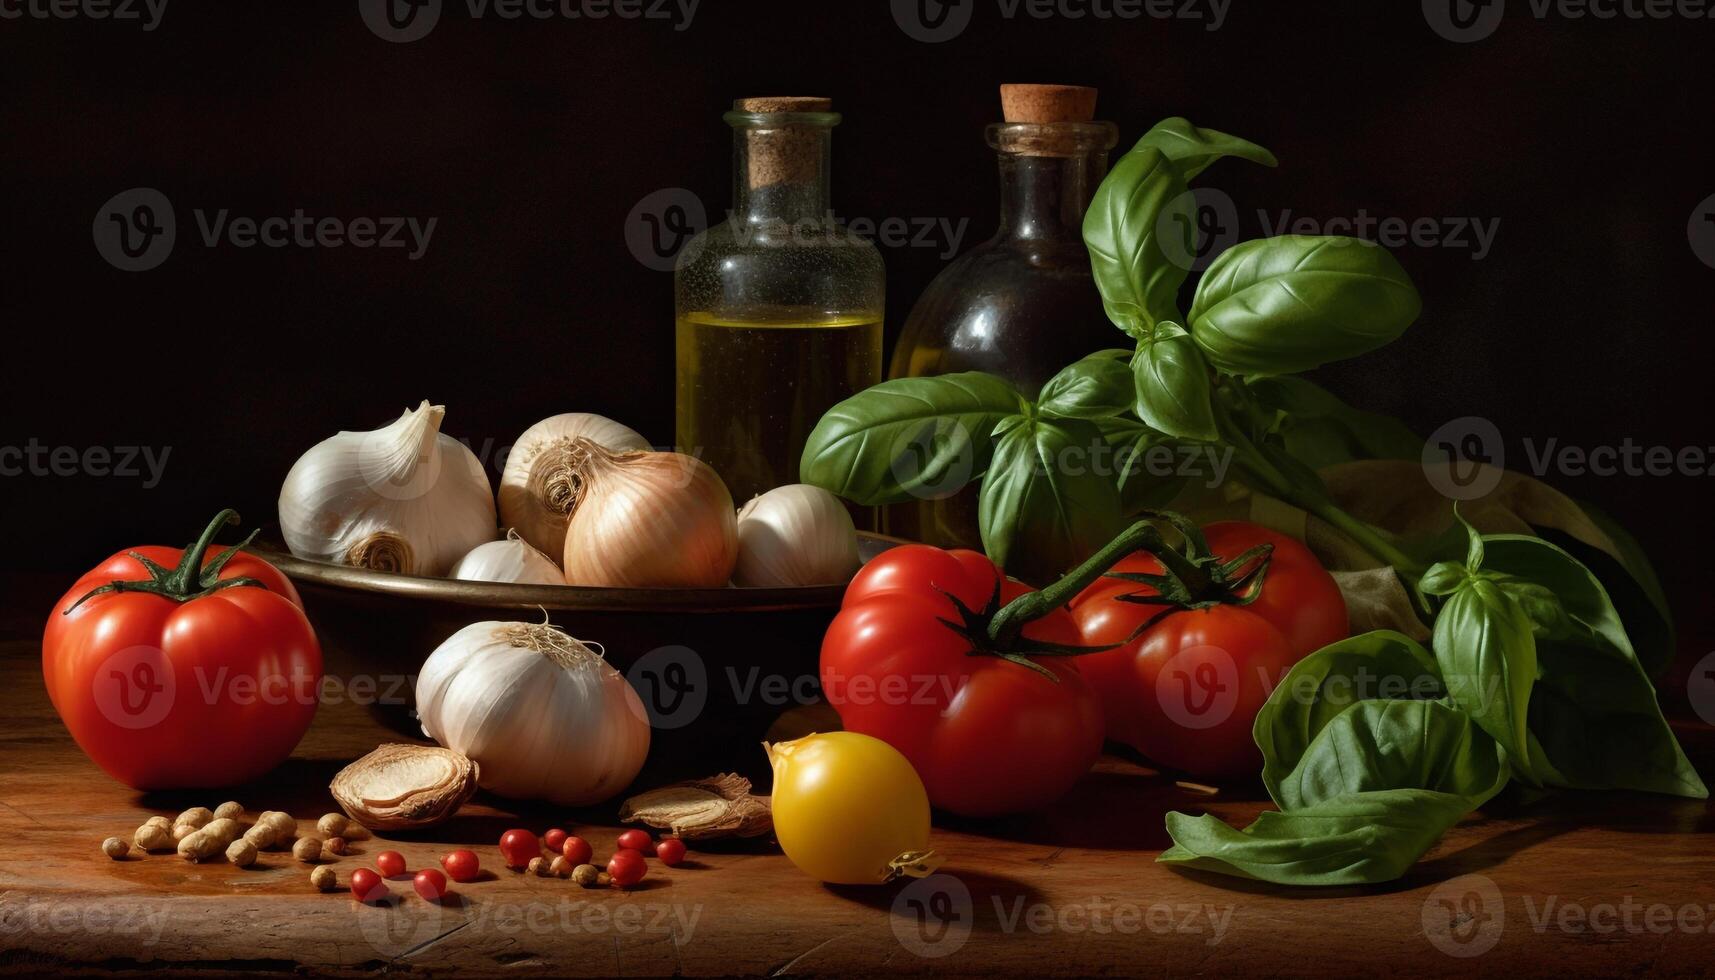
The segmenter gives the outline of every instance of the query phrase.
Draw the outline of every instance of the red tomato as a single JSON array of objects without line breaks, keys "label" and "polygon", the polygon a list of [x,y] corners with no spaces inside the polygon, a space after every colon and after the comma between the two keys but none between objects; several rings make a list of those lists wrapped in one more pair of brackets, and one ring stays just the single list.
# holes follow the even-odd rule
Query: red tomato
[{"label": "red tomato", "polygon": [[503,834],[499,842],[499,847],[506,865],[510,868],[524,868],[532,858],[541,856],[540,844],[535,834],[525,829],[512,829]]},{"label": "red tomato", "polygon": [[439,901],[446,893],[447,889],[445,876],[439,871],[432,869],[420,870],[414,877],[413,882],[414,890],[424,899],[430,901]]},{"label": "red tomato", "polygon": [[[972,655],[973,642],[942,621],[963,622],[954,600],[980,613],[993,603],[998,583],[1001,605],[1033,590],[1003,576],[994,564],[977,552],[910,545],[890,549],[866,565],[847,587],[841,611],[824,636],[820,664],[823,693],[838,711],[846,729],[882,739],[900,751],[915,767],[934,806],[968,816],[990,816],[1042,808],[1055,801],[1087,772],[1102,748],[1103,725],[1099,702],[1070,657],[1035,660],[1049,675],[994,655]],[[1024,638],[1067,645],[1084,642],[1067,612],[1057,609],[1023,627]]]},{"label": "red tomato", "polygon": [[373,904],[381,901],[389,896],[389,890],[379,874],[369,868],[358,868],[350,874],[350,891],[359,901]]},{"label": "red tomato", "polygon": [[593,849],[589,843],[581,837],[573,836],[567,836],[562,846],[561,852],[563,857],[573,865],[588,863],[593,855]]},{"label": "red tomato", "polygon": [[[1256,714],[1288,669],[1303,657],[1348,635],[1347,611],[1336,583],[1302,543],[1256,525],[1223,521],[1203,529],[1213,554],[1230,560],[1262,542],[1275,545],[1260,595],[1248,605],[1222,604],[1170,613],[1134,640],[1128,637],[1165,607],[1120,601],[1126,593],[1154,593],[1147,585],[1099,578],[1072,602],[1072,613],[1087,645],[1124,644],[1117,649],[1078,657],[1081,669],[1102,698],[1109,739],[1128,745],[1166,768],[1219,779],[1256,777],[1263,761],[1251,735]],[[1154,556],[1141,551],[1121,561],[1113,571],[1160,574],[1163,568]]]},{"label": "red tomato", "polygon": [[406,873],[407,869],[407,863],[403,855],[395,851],[384,851],[377,855],[375,861],[375,867],[383,877],[391,878],[398,877]]},{"label": "red tomato", "polygon": [[665,866],[676,866],[680,864],[686,855],[687,848],[682,840],[675,838],[665,838],[656,843],[656,856]]},{"label": "red tomato", "polygon": [[[77,581],[54,608],[43,635],[42,673],[51,702],[82,751],[114,778],[138,790],[221,787],[255,780],[285,760],[309,726],[320,697],[322,652],[295,589],[279,570],[248,553],[209,555],[206,550],[216,531],[238,517],[229,511],[220,514],[198,543],[186,549],[147,546],[114,555]],[[143,587],[94,593],[117,582]],[[216,583],[241,579],[256,583],[210,588]],[[212,575],[206,570],[226,559]]]},{"label": "red tomato", "polygon": [[441,862],[449,877],[456,882],[464,883],[476,880],[480,872],[479,860],[473,852],[461,849],[453,851],[442,857]]},{"label": "red tomato", "polygon": [[638,829],[631,829],[623,832],[618,836],[617,846],[621,848],[627,848],[638,851],[646,855],[652,853],[655,848],[653,838],[645,831]]},{"label": "red tomato", "polygon": [[647,869],[646,860],[641,852],[628,848],[619,848],[610,859],[607,868],[613,886],[624,888],[629,887],[638,883],[645,877]]}]

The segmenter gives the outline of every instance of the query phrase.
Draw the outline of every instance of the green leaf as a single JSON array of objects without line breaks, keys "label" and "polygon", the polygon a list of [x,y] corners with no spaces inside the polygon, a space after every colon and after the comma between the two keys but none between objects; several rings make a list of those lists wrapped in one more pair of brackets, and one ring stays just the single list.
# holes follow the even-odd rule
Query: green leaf
[{"label": "green leaf", "polygon": [[1177,163],[1186,181],[1192,180],[1210,165],[1223,157],[1237,157],[1269,167],[1277,167],[1277,160],[1270,151],[1246,140],[1215,130],[1196,127],[1183,117],[1171,117],[1156,124],[1139,142],[1132,152],[1145,148],[1156,149]]},{"label": "green leaf", "polygon": [[1361,634],[1325,647],[1293,665],[1257,714],[1252,735],[1264,754],[1263,780],[1272,798],[1281,805],[1280,782],[1297,767],[1314,739],[1335,718],[1358,701],[1381,699],[1433,699],[1446,695],[1434,657],[1417,642],[1400,633],[1383,630]]},{"label": "green leaf", "polygon": [[[1084,217],[1083,236],[1091,257],[1093,276],[1110,318],[1127,333],[1140,339],[1162,320],[1182,321],[1176,294],[1189,273],[1188,264],[1175,264],[1168,256],[1194,254],[1194,204],[1182,175],[1169,158],[1158,150],[1144,147],[1124,155],[1099,186]],[[1171,252],[1157,236],[1165,233],[1176,237]]]},{"label": "green leaf", "polygon": [[1212,398],[1212,388],[1209,370],[1192,339],[1177,324],[1165,323],[1155,337],[1140,341],[1131,364],[1135,385],[1135,410],[1141,420],[1162,433],[1179,438],[1213,442],[1219,439]]},{"label": "green leaf", "polygon": [[1114,475],[1120,497],[1121,514],[1128,518],[1147,510],[1157,510],[1169,505],[1190,479],[1178,474],[1179,455],[1174,451],[1175,441],[1129,414],[1092,420],[1104,438],[1112,454]]},{"label": "green leaf", "polygon": [[[1433,627],[1433,648],[1451,699],[1489,733],[1516,761],[1528,759],[1528,711],[1537,669],[1537,648],[1531,621],[1520,604],[1493,579],[1479,576],[1471,578],[1454,591],[1436,617]],[[1527,769],[1519,774],[1534,784]]]},{"label": "green leaf", "polygon": [[1000,420],[1023,413],[1028,404],[1008,382],[992,375],[972,372],[934,377],[897,379],[880,383],[835,405],[821,418],[808,439],[799,467],[802,482],[820,486],[859,504],[872,506],[949,495],[986,470],[994,447],[991,433]]},{"label": "green leaf", "polygon": [[1097,419],[1117,416],[1131,409],[1134,401],[1132,376],[1127,364],[1131,351],[1114,349],[1097,352],[1066,367],[1044,385],[1038,398],[1038,410],[1044,414],[1068,418]]},{"label": "green leaf", "polygon": [[1079,419],[1020,418],[1005,420],[995,432],[998,442],[979,497],[979,520],[984,547],[991,560],[1028,580],[1059,574],[1085,560],[1113,538],[1122,528],[1118,489],[1091,460],[1104,438],[1093,423]]},{"label": "green leaf", "polygon": [[1247,376],[1292,374],[1371,351],[1397,338],[1417,318],[1422,305],[1410,278],[1386,249],[1372,243],[1349,237],[1282,236],[1242,243],[1223,253],[1202,276],[1190,317],[1191,333],[1214,367],[1226,373]]},{"label": "green leaf", "polygon": [[1498,792],[1508,780],[1502,754],[1492,739],[1460,711],[1443,701],[1365,700],[1338,714],[1312,739],[1297,767],[1279,783],[1280,812],[1266,812],[1240,832],[1212,818],[1168,813],[1167,826],[1175,844],[1157,860],[1283,884],[1326,885],[1375,883],[1399,878],[1456,822]]},{"label": "green leaf", "polygon": [[1389,416],[1355,409],[1313,382],[1294,376],[1256,378],[1246,386],[1261,408],[1276,413],[1274,432],[1288,452],[1313,470],[1355,460],[1386,459],[1420,460],[1424,442],[1401,422]]},{"label": "green leaf", "polygon": [[1684,753],[1662,713],[1649,677],[1634,651],[1619,616],[1599,580],[1570,554],[1539,538],[1520,535],[1485,536],[1485,568],[1544,587],[1558,599],[1562,617],[1542,629],[1536,639],[1539,676],[1532,695],[1528,722],[1534,745],[1529,760],[1533,772],[1549,784],[1579,789],[1621,789],[1661,793],[1701,799],[1708,796],[1705,784]]}]

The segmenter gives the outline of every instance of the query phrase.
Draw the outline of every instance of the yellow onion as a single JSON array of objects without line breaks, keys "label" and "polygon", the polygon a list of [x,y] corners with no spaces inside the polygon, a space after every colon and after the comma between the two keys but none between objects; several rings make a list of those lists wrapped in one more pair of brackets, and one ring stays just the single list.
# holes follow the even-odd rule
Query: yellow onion
[{"label": "yellow onion", "polygon": [[730,493],[714,469],[694,457],[672,452],[614,452],[586,438],[573,442],[571,467],[580,479],[583,491],[569,515],[563,565],[567,584],[608,587],[720,587],[728,584],[737,558],[736,520]]}]

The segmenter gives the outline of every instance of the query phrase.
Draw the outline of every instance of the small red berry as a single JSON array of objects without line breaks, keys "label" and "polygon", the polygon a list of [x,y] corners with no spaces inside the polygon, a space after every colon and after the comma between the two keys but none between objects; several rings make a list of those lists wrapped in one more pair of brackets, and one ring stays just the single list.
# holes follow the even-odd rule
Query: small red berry
[{"label": "small red berry", "polygon": [[453,881],[462,883],[476,880],[480,871],[479,859],[472,851],[460,849],[449,853],[441,858],[441,864]]},{"label": "small red berry", "polygon": [[425,869],[417,872],[413,880],[413,886],[416,892],[424,899],[430,901],[439,901],[447,892],[446,879],[442,872],[432,869]]},{"label": "small red berry", "polygon": [[623,888],[629,887],[640,882],[646,874],[646,860],[641,852],[630,848],[619,848],[610,860],[607,867],[612,885]]},{"label": "small red berry", "polygon": [[406,859],[397,851],[383,851],[375,857],[375,866],[382,876],[388,878],[398,877],[406,873],[407,869]]},{"label": "small red berry", "polygon": [[561,852],[564,842],[569,835],[562,828],[551,828],[542,835],[542,843],[550,853],[557,854]]},{"label": "small red berry", "polygon": [[561,850],[562,855],[572,866],[589,863],[593,855],[593,849],[589,843],[580,837],[570,835],[565,838]]},{"label": "small red berry", "polygon": [[389,891],[385,883],[377,872],[367,868],[359,868],[352,872],[350,878],[350,889],[354,897],[365,903],[377,903],[389,896]]},{"label": "small red berry", "polygon": [[631,829],[623,832],[618,837],[617,846],[621,848],[628,848],[644,854],[653,854],[655,850],[655,842],[647,832],[639,829]]},{"label": "small red berry", "polygon": [[663,864],[669,866],[677,866],[682,862],[686,854],[686,846],[682,840],[675,838],[667,838],[659,841],[656,846],[656,855]]},{"label": "small red berry", "polygon": [[520,829],[512,829],[504,833],[500,839],[499,847],[508,868],[524,868],[532,858],[541,856],[541,848],[537,836],[528,830]]}]

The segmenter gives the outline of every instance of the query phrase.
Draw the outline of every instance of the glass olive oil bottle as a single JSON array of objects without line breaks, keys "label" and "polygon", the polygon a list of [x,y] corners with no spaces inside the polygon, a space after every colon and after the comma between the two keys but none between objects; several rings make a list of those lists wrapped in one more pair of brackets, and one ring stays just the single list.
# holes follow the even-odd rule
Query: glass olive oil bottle
[{"label": "glass olive oil bottle", "polygon": [[881,256],[872,244],[843,230],[833,221],[829,192],[831,130],[840,120],[827,98],[740,99],[724,118],[734,131],[734,205],[728,220],[691,239],[681,254],[675,272],[676,326],[676,441],[680,451],[700,456],[722,476],[737,503],[780,485],[798,482],[799,460],[810,433],[824,412],[836,403],[881,380],[884,276]]},{"label": "glass olive oil bottle", "polygon": [[[1001,194],[996,235],[950,263],[927,288],[910,312],[892,357],[890,377],[910,377],[976,370],[1004,376],[1030,398],[1061,368],[1099,349],[1124,345],[1104,312],[1082,236],[1082,219],[1104,175],[1119,132],[1112,122],[1093,121],[1097,90],[1078,85],[1001,85],[1004,122],[987,126],[987,143],[997,152]],[[977,513],[977,488],[973,485],[947,497],[894,505],[884,511],[885,531],[944,547],[981,547]]]}]

